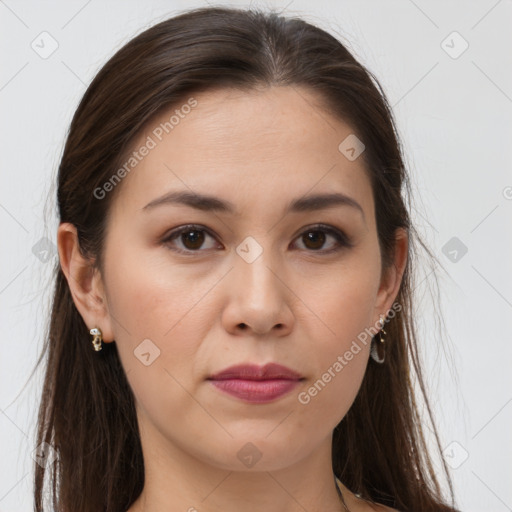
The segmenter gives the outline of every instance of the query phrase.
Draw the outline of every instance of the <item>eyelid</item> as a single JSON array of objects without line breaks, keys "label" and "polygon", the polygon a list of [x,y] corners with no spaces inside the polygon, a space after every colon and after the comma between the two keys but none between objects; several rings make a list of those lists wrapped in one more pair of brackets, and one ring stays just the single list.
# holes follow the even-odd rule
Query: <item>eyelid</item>
[{"label": "eyelid", "polygon": [[[206,233],[212,238],[217,239],[217,238],[210,229],[205,226],[198,224],[186,224],[171,230],[164,235],[161,240],[161,244],[167,245],[173,240],[178,237],[183,233],[190,230],[204,231]],[[195,250],[197,251],[179,249],[173,248],[172,250],[178,253],[185,254],[191,254],[195,253],[197,254],[207,251],[201,250]]]},{"label": "eyelid", "polygon": [[[347,235],[345,231],[330,225],[321,223],[317,223],[302,228],[293,238],[294,241],[301,235],[307,232],[316,231],[322,231],[335,238],[338,244],[335,248],[324,250],[311,250],[306,252],[321,254],[327,254],[339,251],[343,249],[353,248],[354,244],[351,237]],[[176,228],[166,233],[162,238],[160,242],[166,245],[186,231],[191,230],[203,231],[216,240],[217,237],[210,229],[203,225],[199,224],[187,224]],[[198,254],[208,252],[205,250],[187,250],[172,248],[173,251],[182,254]]]},{"label": "eyelid", "polygon": [[322,254],[325,254],[338,251],[344,248],[351,248],[355,245],[351,237],[347,235],[345,231],[335,227],[331,225],[321,223],[317,223],[312,225],[301,228],[300,232],[295,236],[294,240],[300,235],[310,231],[322,231],[334,237],[339,244],[336,248],[328,250],[320,250],[316,251],[312,250],[307,252]]}]

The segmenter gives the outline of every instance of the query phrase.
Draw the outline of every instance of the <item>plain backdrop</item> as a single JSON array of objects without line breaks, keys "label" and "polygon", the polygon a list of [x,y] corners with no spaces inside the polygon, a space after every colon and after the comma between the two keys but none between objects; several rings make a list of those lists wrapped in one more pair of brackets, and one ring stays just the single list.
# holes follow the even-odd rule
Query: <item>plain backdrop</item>
[{"label": "plain backdrop", "polygon": [[[445,270],[421,268],[418,279],[418,320],[429,392],[440,432],[444,456],[451,469],[459,509],[472,512],[512,510],[512,369],[512,68],[510,64],[512,9],[511,0],[453,1],[297,1],[252,3],[256,7],[277,9],[288,15],[299,15],[340,37],[380,81],[393,107],[415,193],[412,218]],[[0,512],[27,512],[32,509],[32,463],[36,413],[41,387],[41,371],[28,381],[41,347],[49,304],[50,271],[55,263],[56,217],[43,214],[47,198],[54,199],[52,188],[67,129],[76,106],[96,72],[118,48],[143,29],[186,8],[215,4],[201,1],[28,1],[0,0],[0,108],[1,172],[0,205],[1,246],[0,261],[0,339]],[[441,311],[445,323],[439,328],[435,310]],[[227,2],[222,5],[248,6],[248,2]]]}]

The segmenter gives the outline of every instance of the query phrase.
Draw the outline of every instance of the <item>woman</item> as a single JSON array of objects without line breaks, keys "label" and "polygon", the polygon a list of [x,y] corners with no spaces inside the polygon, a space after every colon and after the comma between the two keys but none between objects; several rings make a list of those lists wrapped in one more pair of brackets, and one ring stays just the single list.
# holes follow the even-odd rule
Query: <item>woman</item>
[{"label": "woman", "polygon": [[411,379],[413,370],[424,395],[412,314],[412,257],[416,236],[403,198],[409,184],[389,106],[376,80],[333,36],[299,19],[288,19],[276,14],[223,8],[192,10],[147,29],[119,50],[95,77],[74,115],[59,169],[58,202],[61,223],[58,230],[59,264],[47,347],[48,361],[38,425],[38,443],[54,453],[50,464],[35,465],[35,509],[42,512],[45,469],[52,486],[52,507],[59,511],[298,511],[454,511],[444,500],[426,447]]}]

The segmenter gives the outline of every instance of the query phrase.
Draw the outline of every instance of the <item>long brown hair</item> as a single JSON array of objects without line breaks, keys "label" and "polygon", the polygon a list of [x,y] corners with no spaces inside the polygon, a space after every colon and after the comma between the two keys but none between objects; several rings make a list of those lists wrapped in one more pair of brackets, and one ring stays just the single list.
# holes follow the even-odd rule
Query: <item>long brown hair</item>
[{"label": "long brown hair", "polygon": [[[101,271],[106,219],[115,193],[99,198],[95,191],[116,174],[136,137],[153,117],[197,92],[226,87],[249,91],[258,87],[281,86],[300,87],[318,94],[323,99],[326,112],[347,122],[365,145],[364,162],[371,181],[383,270],[392,264],[396,229],[402,227],[409,232],[409,257],[397,299],[402,308],[386,328],[386,362],[380,366],[370,359],[362,385],[353,405],[333,433],[332,461],[334,472],[349,489],[367,499],[405,511],[454,511],[453,489],[445,462],[441,465],[449,486],[452,506],[446,503],[429,454],[412,381],[414,375],[421,393],[439,452],[441,447],[424,386],[412,312],[413,256],[417,242],[433,257],[412,226],[406,203],[410,188],[399,139],[389,104],[376,78],[355,59],[337,38],[303,20],[270,12],[214,7],[191,10],[159,23],[139,34],[110,58],[88,87],[73,117],[58,171],[57,197],[60,221],[76,225],[81,252]],[[88,329],[75,306],[65,276],[57,262],[54,277],[55,288],[46,341],[37,364],[44,360],[46,369],[37,427],[37,446],[46,442],[57,456],[48,467],[35,463],[35,511],[45,511],[45,481],[50,480],[51,509],[60,512],[125,512],[140,494],[144,485],[144,465],[133,395],[113,342],[105,345],[101,352],[92,351]]]}]

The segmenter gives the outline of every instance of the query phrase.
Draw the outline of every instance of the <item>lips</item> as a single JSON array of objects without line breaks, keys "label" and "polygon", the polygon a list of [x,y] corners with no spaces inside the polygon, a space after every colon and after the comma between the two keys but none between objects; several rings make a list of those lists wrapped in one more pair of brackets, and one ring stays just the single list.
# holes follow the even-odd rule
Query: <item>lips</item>
[{"label": "lips", "polygon": [[299,380],[303,377],[300,374],[284,366],[273,363],[269,363],[265,366],[251,365],[239,365],[230,367],[210,377],[209,380],[243,379],[246,380],[263,380],[276,379]]},{"label": "lips", "polygon": [[303,377],[297,372],[279,364],[271,363],[264,366],[252,365],[250,364],[233,366],[211,376],[207,379],[218,389],[237,398],[250,403],[264,403],[273,401],[288,393],[299,384]]}]

